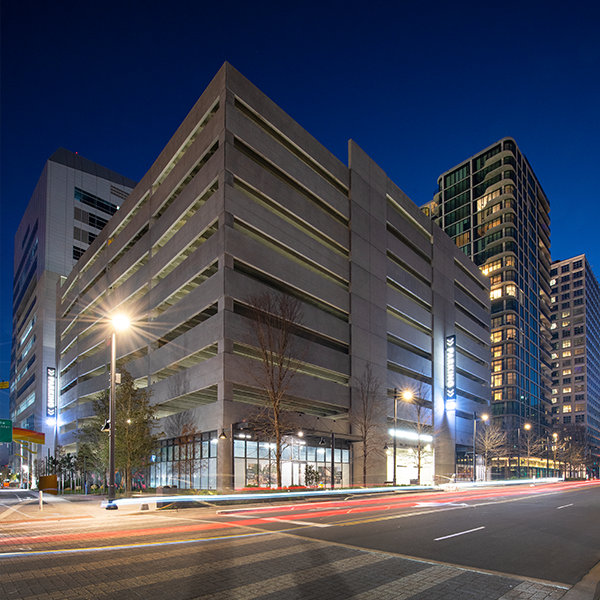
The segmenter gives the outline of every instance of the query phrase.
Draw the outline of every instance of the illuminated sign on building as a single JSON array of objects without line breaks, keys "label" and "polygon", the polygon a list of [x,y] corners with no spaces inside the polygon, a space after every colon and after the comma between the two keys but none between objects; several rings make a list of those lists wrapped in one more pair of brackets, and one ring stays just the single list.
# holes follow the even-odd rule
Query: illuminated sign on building
[{"label": "illuminated sign on building", "polygon": [[47,418],[54,418],[56,415],[56,369],[48,366],[47,371]]},{"label": "illuminated sign on building", "polygon": [[446,410],[455,410],[456,406],[456,367],[455,363],[456,351],[456,335],[447,336],[445,342],[445,398]]}]

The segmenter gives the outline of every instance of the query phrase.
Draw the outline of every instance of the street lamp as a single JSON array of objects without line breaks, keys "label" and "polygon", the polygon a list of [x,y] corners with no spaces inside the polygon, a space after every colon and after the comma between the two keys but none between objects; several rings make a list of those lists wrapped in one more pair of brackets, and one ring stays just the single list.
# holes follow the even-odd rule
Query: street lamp
[{"label": "street lamp", "polygon": [[109,417],[109,478],[107,510],[114,510],[118,508],[115,502],[115,445],[116,423],[116,333],[127,330],[131,324],[129,320],[124,314],[119,314],[112,317],[111,357],[110,378]]},{"label": "street lamp", "polygon": [[[476,482],[476,442],[477,428],[477,424],[478,418],[475,410],[473,413],[473,481]],[[483,413],[478,419],[485,422],[489,419],[489,415]]]},{"label": "street lamp", "polygon": [[[517,446],[518,461],[517,468],[517,478],[520,479],[521,477],[521,466],[520,462],[521,454],[521,429],[520,424],[517,430],[518,437]],[[527,431],[531,428],[531,424],[525,422],[524,427]],[[529,448],[528,450],[528,465],[529,463]]]},{"label": "street lamp", "polygon": [[[394,388],[394,424],[393,447],[393,486],[395,487],[397,483],[397,476],[396,474],[397,468],[396,461],[397,463],[396,451],[397,443],[396,439],[397,433],[397,408],[398,392],[397,388]],[[414,396],[410,390],[406,390],[402,392],[402,399],[407,402],[410,402]]]}]

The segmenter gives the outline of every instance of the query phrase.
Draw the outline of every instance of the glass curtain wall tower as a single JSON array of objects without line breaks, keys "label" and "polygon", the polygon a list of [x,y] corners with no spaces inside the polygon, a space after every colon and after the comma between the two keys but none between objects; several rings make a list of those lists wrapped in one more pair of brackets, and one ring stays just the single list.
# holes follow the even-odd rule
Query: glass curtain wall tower
[{"label": "glass curtain wall tower", "polygon": [[550,235],[549,202],[526,158],[512,138],[505,138],[439,176],[435,198],[423,208],[490,279],[492,323],[491,338],[492,345],[491,376],[493,418],[509,433],[509,444],[517,444],[519,428],[529,423],[539,435],[545,432],[548,423],[550,356],[551,349],[549,337],[550,311]]}]

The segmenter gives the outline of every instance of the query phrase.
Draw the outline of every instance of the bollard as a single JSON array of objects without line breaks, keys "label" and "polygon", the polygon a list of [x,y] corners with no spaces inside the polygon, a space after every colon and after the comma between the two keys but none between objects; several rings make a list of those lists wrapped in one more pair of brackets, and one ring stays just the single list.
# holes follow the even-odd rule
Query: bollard
[{"label": "bollard", "polygon": [[39,510],[42,511],[43,511],[43,492],[40,488],[39,493]]}]

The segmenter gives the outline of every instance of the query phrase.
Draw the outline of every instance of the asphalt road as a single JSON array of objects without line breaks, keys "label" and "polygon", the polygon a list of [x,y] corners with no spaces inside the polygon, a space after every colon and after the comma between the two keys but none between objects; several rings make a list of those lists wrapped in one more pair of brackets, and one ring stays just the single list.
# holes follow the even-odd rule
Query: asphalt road
[{"label": "asphalt road", "polygon": [[146,598],[325,598],[429,598],[438,597],[464,599],[466,590],[473,599],[522,598],[514,590],[534,591],[531,580],[540,580],[537,598],[559,599],[570,585],[577,583],[600,559],[600,483],[473,490],[430,494],[405,494],[391,497],[246,508],[239,510],[194,509],[142,512],[107,511],[62,517],[51,504],[41,513],[34,513],[36,499],[21,492],[0,495],[0,597],[42,600],[66,597]]},{"label": "asphalt road", "polygon": [[572,585],[581,580],[600,560],[600,484],[568,484],[479,490],[413,498],[407,497],[382,503],[379,509],[363,501],[364,507],[311,507],[272,511],[246,512],[239,515],[239,519],[261,517],[275,521],[252,526],[267,529],[306,523],[305,527],[291,531],[294,535],[390,553]]}]

